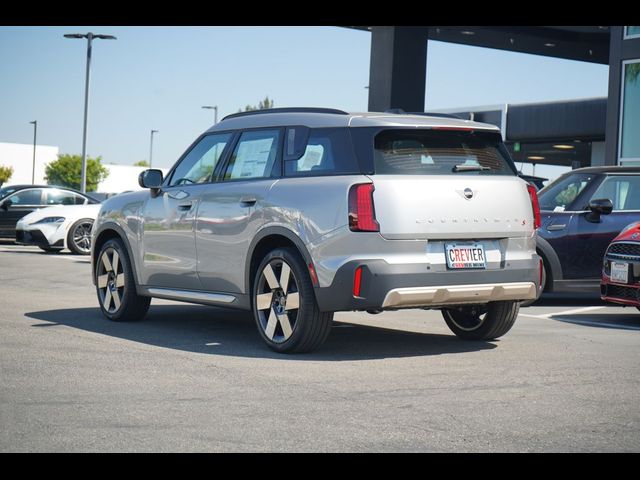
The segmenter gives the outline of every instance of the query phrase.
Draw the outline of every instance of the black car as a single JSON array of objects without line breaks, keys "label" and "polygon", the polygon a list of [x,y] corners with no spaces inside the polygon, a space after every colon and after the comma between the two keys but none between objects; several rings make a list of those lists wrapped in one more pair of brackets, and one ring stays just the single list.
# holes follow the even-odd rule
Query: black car
[{"label": "black car", "polygon": [[640,221],[640,167],[588,167],[571,171],[561,176],[538,192],[542,221],[542,225],[538,232],[537,249],[544,262],[544,291],[599,293],[603,257],[610,242],[626,226],[635,221]]},{"label": "black car", "polygon": [[63,187],[44,185],[14,185],[0,188],[0,238],[15,238],[15,225],[23,217],[36,209],[56,205],[75,205],[100,203],[95,199],[76,190]]}]

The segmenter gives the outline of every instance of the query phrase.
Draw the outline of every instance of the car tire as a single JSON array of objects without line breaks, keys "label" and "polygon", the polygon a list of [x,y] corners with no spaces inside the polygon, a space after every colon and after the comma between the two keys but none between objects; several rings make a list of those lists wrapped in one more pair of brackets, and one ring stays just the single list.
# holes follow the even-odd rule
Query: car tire
[{"label": "car tire", "polygon": [[516,301],[501,301],[497,302],[492,302],[486,305],[478,305],[462,306],[442,309],[442,314],[448,326],[454,334],[461,338],[468,340],[492,340],[502,336],[508,332],[512,327],[518,315],[520,303]]},{"label": "car tire", "polygon": [[321,312],[318,308],[312,283],[305,263],[294,248],[278,248],[267,254],[260,263],[253,278],[252,297],[252,312],[260,335],[269,348],[280,353],[300,353],[314,351],[323,344],[330,332],[333,319],[333,312]]},{"label": "car tire", "polygon": [[85,218],[77,221],[70,227],[67,236],[67,246],[72,253],[80,255],[89,255],[91,250],[91,230],[94,220],[89,218]]},{"label": "car tire", "polygon": [[55,247],[39,246],[39,248],[45,252],[50,253],[57,253],[61,251],[63,249],[60,247]]},{"label": "car tire", "polygon": [[120,239],[110,239],[102,247],[96,259],[94,270],[94,276],[100,308],[104,316],[113,321],[134,321],[142,319],[146,315],[152,298],[138,295],[130,259],[124,246]]}]

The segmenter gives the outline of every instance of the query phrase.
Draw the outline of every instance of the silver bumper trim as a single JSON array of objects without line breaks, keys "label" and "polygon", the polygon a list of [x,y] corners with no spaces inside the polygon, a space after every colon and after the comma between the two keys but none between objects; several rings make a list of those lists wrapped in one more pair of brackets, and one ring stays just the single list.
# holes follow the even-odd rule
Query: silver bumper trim
[{"label": "silver bumper trim", "polygon": [[423,287],[398,288],[389,291],[385,297],[382,307],[417,307],[437,305],[452,305],[468,303],[482,303],[506,300],[524,300],[535,299],[537,287],[534,282],[516,282],[518,283],[464,285]]}]

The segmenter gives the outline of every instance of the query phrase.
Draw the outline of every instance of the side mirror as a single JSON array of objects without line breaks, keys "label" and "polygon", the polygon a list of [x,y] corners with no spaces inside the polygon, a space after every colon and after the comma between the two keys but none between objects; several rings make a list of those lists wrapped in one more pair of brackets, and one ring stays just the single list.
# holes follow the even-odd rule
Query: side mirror
[{"label": "side mirror", "polygon": [[8,209],[13,203],[11,199],[6,199],[0,203],[0,208],[3,210],[7,211]]},{"label": "side mirror", "polygon": [[152,194],[157,194],[162,186],[163,180],[163,174],[161,170],[155,169],[149,169],[140,173],[138,180],[139,185],[144,188],[148,188],[152,190]]},{"label": "side mirror", "polygon": [[597,223],[600,222],[600,215],[607,215],[611,213],[613,209],[613,205],[611,200],[605,198],[603,199],[594,199],[590,201],[588,205],[589,213],[587,213],[586,219],[591,222]]}]

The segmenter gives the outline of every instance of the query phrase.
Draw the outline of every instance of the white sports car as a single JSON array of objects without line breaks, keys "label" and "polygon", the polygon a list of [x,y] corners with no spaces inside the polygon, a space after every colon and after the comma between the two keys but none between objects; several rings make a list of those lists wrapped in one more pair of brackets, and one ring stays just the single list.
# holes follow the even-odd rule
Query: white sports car
[{"label": "white sports car", "polygon": [[48,252],[57,252],[65,248],[69,249],[72,253],[90,255],[91,239],[91,230],[102,204],[81,205],[57,206],[38,209],[20,219],[16,225],[16,243],[27,245],[35,245]]}]

